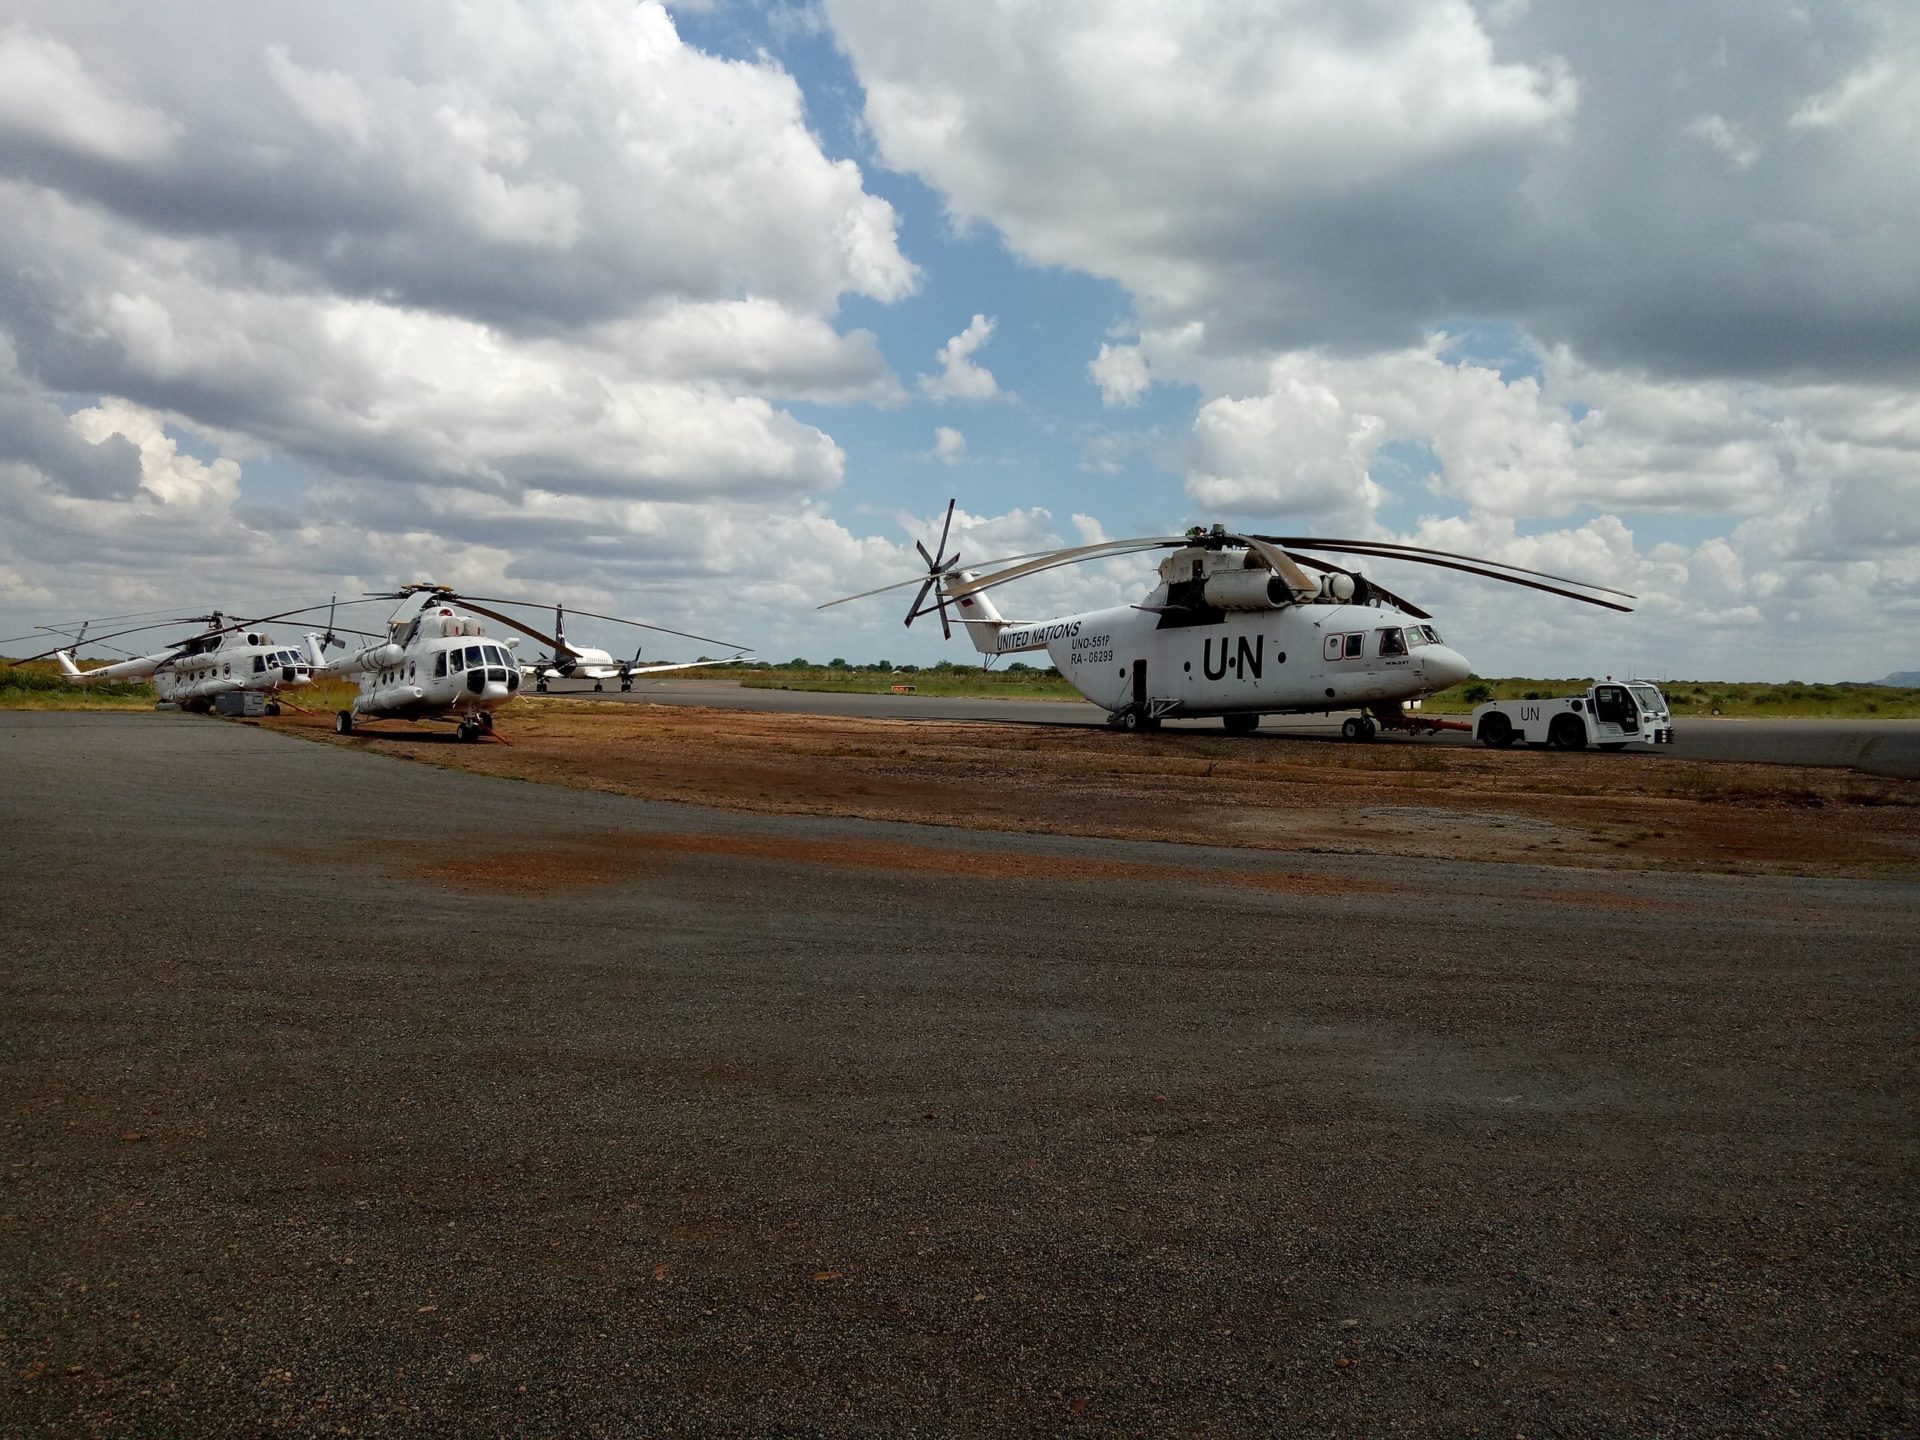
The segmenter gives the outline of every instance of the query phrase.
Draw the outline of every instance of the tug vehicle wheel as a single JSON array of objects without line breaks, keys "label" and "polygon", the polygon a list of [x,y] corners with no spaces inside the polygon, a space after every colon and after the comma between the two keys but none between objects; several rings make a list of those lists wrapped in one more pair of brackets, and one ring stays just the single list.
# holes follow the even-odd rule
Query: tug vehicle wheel
[{"label": "tug vehicle wheel", "polygon": [[1572,751],[1585,749],[1587,742],[1587,733],[1584,724],[1578,719],[1569,715],[1562,715],[1554,721],[1549,731],[1549,745],[1554,748]]},{"label": "tug vehicle wheel", "polygon": [[1486,715],[1481,724],[1479,738],[1483,744],[1495,748],[1505,748],[1511,746],[1517,737],[1510,719],[1504,714],[1497,712]]},{"label": "tug vehicle wheel", "polygon": [[351,712],[343,710],[337,713],[335,720],[335,730],[337,734],[346,735],[353,733],[354,721]]}]

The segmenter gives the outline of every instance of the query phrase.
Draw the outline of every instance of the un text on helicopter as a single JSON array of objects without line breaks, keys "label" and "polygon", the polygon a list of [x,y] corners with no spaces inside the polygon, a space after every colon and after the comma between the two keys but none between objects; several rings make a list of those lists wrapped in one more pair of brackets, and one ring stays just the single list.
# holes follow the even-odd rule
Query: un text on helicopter
[{"label": "un text on helicopter", "polygon": [[[822,608],[918,583],[905,623],[932,611],[950,638],[952,614],[984,657],[1045,650],[1062,677],[1124,729],[1151,729],[1168,717],[1218,717],[1229,732],[1253,731],[1263,714],[1355,712],[1341,724],[1346,739],[1369,739],[1383,728],[1415,732],[1467,726],[1420,715],[1417,702],[1468,678],[1470,663],[1446,643],[1429,613],[1355,571],[1310,552],[1419,562],[1517,585],[1624,612],[1632,607],[1604,597],[1635,598],[1622,591],[1472,557],[1382,541],[1235,534],[1218,525],[1177,536],[1143,537],[1000,558],[969,569],[945,551],[955,505],[950,501],[936,552],[916,542],[927,569],[908,580],[828,602]],[[1141,601],[1045,620],[1008,621],[987,592],[1046,570],[1120,555],[1161,552],[1157,583]]]}]

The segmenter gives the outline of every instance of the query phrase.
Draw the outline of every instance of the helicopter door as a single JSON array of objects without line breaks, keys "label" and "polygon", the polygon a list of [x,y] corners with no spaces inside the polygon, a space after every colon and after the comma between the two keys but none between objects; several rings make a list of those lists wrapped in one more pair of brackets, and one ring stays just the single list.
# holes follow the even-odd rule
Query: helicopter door
[{"label": "helicopter door", "polygon": [[1147,702],[1147,661],[1143,658],[1136,660],[1132,668],[1132,704],[1143,713]]}]

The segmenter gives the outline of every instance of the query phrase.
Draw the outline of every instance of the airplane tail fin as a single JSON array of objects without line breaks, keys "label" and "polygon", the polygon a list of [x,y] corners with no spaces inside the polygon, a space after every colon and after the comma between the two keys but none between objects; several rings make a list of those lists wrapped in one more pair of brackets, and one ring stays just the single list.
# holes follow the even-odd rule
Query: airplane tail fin
[{"label": "airplane tail fin", "polygon": [[965,582],[975,578],[972,572],[956,571],[942,581],[943,590],[947,591],[953,611],[964,626],[977,651],[984,655],[999,654],[998,638],[1008,623],[986,593],[974,593],[952,598],[949,581],[955,579]]}]

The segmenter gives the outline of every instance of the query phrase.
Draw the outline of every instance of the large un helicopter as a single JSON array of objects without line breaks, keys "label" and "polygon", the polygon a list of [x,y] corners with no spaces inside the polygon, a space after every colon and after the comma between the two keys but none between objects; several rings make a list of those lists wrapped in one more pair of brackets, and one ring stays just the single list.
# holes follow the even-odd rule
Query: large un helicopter
[{"label": "large un helicopter", "polygon": [[[459,740],[474,741],[493,730],[493,712],[521,690],[523,668],[515,653],[518,636],[503,641],[487,637],[481,615],[548,646],[554,657],[580,657],[585,653],[490,606],[546,609],[546,603],[463,595],[445,584],[417,583],[347,604],[399,600],[383,635],[347,631],[371,642],[329,661],[325,652],[337,639],[331,607],[326,634],[311,633],[307,636],[312,672],[316,678],[357,678],[359,692],[350,709],[336,713],[336,732],[347,735],[367,719],[453,720]],[[686,667],[667,664],[626,668],[628,676]],[[636,621],[596,615],[612,622],[652,630],[664,629]],[[664,631],[694,639],[706,639],[676,631]]]},{"label": "large un helicopter", "polygon": [[[953,611],[989,664],[999,656],[1044,649],[1067,681],[1126,730],[1150,729],[1171,717],[1218,717],[1229,732],[1250,733],[1264,714],[1353,712],[1340,727],[1347,740],[1372,739],[1382,728],[1417,733],[1456,725],[1420,715],[1412,703],[1465,680],[1472,671],[1467,660],[1444,642],[1429,613],[1353,570],[1303,551],[1410,561],[1464,572],[1620,611],[1632,608],[1600,596],[1635,598],[1625,592],[1463,555],[1386,542],[1230,533],[1223,526],[1004,557],[970,570],[945,552],[954,506],[950,501],[936,553],[915,542],[927,566],[925,574],[831,602],[821,608],[915,584],[920,586],[905,623],[935,611],[949,639]],[[1041,620],[1009,622],[986,592],[1061,565],[1162,550],[1157,585],[1139,602]]]},{"label": "large un helicopter", "polygon": [[[193,623],[205,628],[154,653],[87,669],[79,668],[73,653],[88,642],[87,631],[94,621],[82,621],[63,646],[26,659],[54,658],[69,683],[149,682],[153,685],[159,700],[195,712],[208,712],[222,695],[251,691],[267,694],[267,713],[278,714],[284,692],[306,686],[311,680],[308,658],[297,648],[280,645],[261,626],[267,621],[302,612],[294,611],[252,619],[235,619],[216,610],[208,615],[179,617],[95,636],[91,643],[98,645],[128,635]],[[62,627],[42,627],[50,633],[62,633]]]}]

